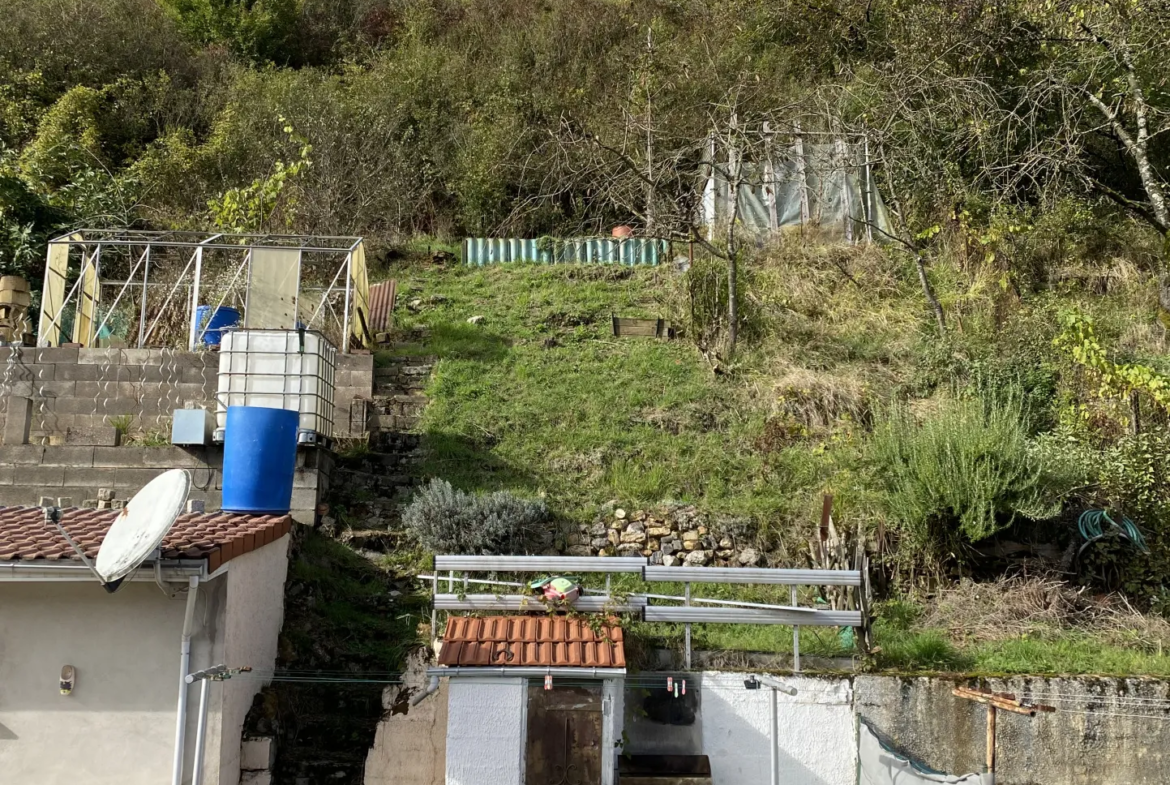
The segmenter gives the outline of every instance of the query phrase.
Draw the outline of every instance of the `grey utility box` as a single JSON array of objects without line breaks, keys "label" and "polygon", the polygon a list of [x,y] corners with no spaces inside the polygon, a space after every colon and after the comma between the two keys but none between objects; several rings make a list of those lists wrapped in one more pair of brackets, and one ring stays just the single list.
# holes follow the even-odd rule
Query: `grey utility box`
[{"label": "grey utility box", "polygon": [[199,446],[207,446],[212,444],[212,436],[215,424],[215,414],[205,409],[177,409],[173,414],[171,443],[175,445]]}]

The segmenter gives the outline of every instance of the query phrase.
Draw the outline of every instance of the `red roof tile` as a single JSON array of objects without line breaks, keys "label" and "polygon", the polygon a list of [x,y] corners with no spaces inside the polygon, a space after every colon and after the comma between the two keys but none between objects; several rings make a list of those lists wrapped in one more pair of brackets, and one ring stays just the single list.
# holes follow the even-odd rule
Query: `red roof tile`
[{"label": "red roof tile", "polygon": [[[291,519],[286,517],[215,514],[187,514],[180,516],[164,540],[161,549],[163,559],[208,559],[208,569],[213,571],[226,562],[280,538],[291,530]],[[78,560],[77,555],[52,524],[45,522],[43,509],[39,507],[0,507],[0,561],[53,560]],[[90,558],[96,558],[98,548],[120,511],[71,508],[62,510],[61,525]]]},{"label": "red roof tile", "polygon": [[449,666],[487,666],[626,667],[622,629],[614,623],[606,623],[595,629],[588,621],[576,618],[556,617],[513,616],[480,618],[466,617],[449,617],[438,664]]}]

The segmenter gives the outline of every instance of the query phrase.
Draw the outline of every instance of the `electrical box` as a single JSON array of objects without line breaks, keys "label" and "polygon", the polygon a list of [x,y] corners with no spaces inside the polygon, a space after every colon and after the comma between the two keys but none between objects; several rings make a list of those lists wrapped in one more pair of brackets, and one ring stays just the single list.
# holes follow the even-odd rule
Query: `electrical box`
[{"label": "electrical box", "polygon": [[208,410],[196,408],[177,410],[173,412],[171,443],[175,445],[192,446],[206,446],[211,445],[215,423],[215,415]]}]

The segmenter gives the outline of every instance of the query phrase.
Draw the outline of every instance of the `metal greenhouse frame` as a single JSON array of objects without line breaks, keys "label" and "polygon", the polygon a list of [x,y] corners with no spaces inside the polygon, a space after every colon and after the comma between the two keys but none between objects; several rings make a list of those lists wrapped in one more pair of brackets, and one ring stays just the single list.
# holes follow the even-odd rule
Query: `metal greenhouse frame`
[{"label": "metal greenhouse frame", "polygon": [[[156,329],[165,314],[186,323],[184,349],[195,351],[208,327],[197,322],[201,297],[212,291],[209,275],[219,282],[231,278],[215,307],[223,306],[230,293],[242,299],[244,326],[291,329],[298,324],[264,324],[273,317],[261,311],[262,299],[294,300],[282,317],[299,323],[303,312],[305,329],[325,329],[331,315],[339,331],[341,351],[349,352],[352,338],[362,345],[370,345],[368,302],[369,298],[363,238],[354,236],[294,235],[174,231],[78,229],[49,241],[40,310],[38,347],[61,345],[67,313],[72,309],[72,342],[93,347],[120,302],[139,300],[134,345],[138,348],[162,348]],[[323,281],[332,273],[327,287],[305,286],[306,264],[323,270]],[[150,319],[148,303],[151,286],[167,294]],[[98,312],[108,290],[117,291],[103,317]],[[341,313],[331,300],[343,299]],[[243,296],[237,291],[242,278]]]}]

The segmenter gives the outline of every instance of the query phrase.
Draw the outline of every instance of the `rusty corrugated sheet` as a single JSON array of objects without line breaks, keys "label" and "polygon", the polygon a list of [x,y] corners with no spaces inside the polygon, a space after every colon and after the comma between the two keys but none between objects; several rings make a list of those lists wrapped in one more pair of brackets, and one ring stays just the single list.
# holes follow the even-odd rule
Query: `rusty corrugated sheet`
[{"label": "rusty corrugated sheet", "polygon": [[384,332],[389,329],[390,317],[394,309],[396,297],[396,280],[387,280],[369,287],[369,296],[370,332],[375,333]]},{"label": "rusty corrugated sheet", "polygon": [[601,625],[596,633],[588,621],[563,617],[512,616],[479,618],[453,617],[449,619],[438,664],[448,666],[493,666],[626,667],[621,627],[611,624]]}]

